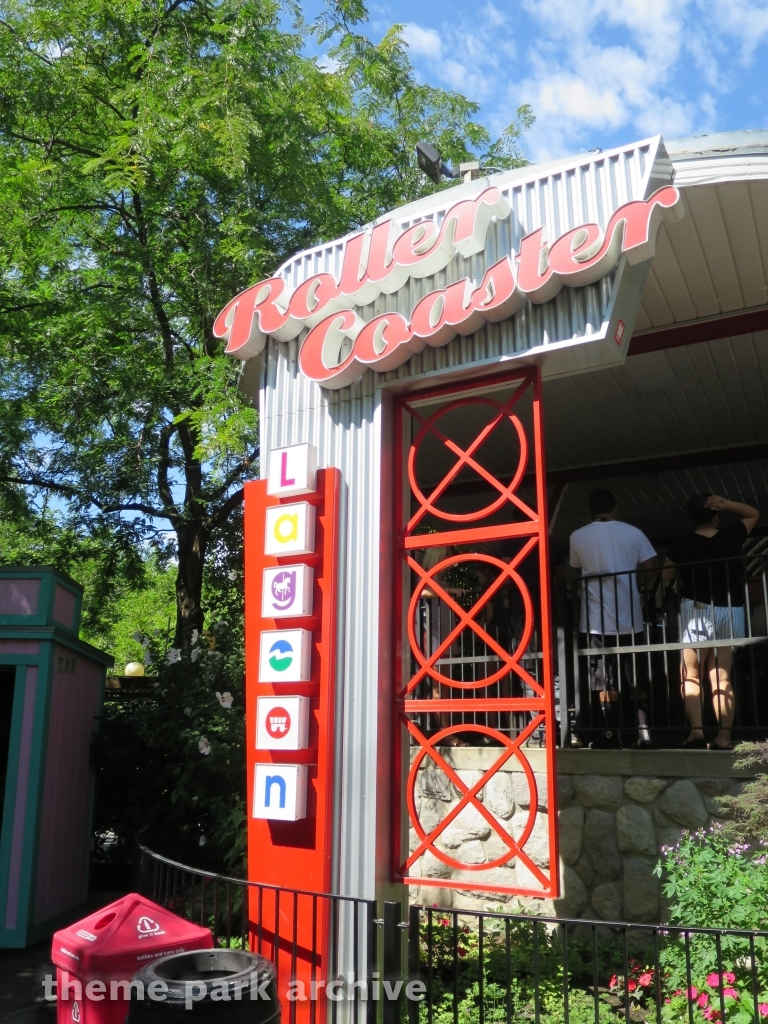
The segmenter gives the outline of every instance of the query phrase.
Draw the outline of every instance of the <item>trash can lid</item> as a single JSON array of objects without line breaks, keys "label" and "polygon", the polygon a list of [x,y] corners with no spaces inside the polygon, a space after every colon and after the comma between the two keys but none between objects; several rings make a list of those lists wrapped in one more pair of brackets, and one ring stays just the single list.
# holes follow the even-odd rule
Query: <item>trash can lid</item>
[{"label": "trash can lid", "polygon": [[115,976],[130,978],[144,964],[167,954],[213,947],[210,929],[192,923],[134,892],[54,934],[52,946],[52,962],[76,976],[97,978]]}]

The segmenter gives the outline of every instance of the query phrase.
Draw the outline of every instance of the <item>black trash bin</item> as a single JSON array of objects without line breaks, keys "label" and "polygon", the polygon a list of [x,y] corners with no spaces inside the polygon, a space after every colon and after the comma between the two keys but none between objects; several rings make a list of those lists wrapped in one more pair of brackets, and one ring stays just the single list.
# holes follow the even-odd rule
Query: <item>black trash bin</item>
[{"label": "black trash bin", "polygon": [[270,961],[258,954],[232,949],[215,949],[180,953],[160,958],[142,968],[134,977],[131,998],[127,1024],[183,1024],[192,1012],[200,1024],[280,1024],[281,1007],[277,996],[275,970]]}]

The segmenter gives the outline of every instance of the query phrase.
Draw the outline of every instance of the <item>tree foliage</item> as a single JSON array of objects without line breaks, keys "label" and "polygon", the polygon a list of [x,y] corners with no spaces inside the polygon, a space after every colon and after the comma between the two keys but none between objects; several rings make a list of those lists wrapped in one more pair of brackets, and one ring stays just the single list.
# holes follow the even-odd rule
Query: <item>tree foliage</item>
[{"label": "tree foliage", "polygon": [[768,741],[742,742],[736,747],[734,765],[738,769],[758,770],[754,778],[742,784],[740,791],[734,795],[719,798],[729,817],[725,824],[725,830],[729,837],[738,841],[751,843],[768,839],[768,775],[765,770],[768,765]]},{"label": "tree foliage", "polygon": [[[69,527],[138,540],[172,537],[177,561],[175,645],[188,645],[192,631],[203,629],[203,575],[207,553],[241,500],[243,481],[256,472],[259,455],[257,413],[237,390],[239,368],[212,335],[212,320],[226,300],[302,247],[340,234],[434,188],[416,168],[415,141],[428,137],[454,162],[485,152],[497,163],[518,161],[517,138],[531,117],[525,108],[503,138],[493,146],[469,99],[417,83],[397,26],[375,45],[357,30],[366,13],[359,0],[336,2],[316,26],[307,26],[278,0],[3,0],[0,10],[0,424],[0,485],[8,512],[26,514],[50,497]],[[324,62],[306,55],[308,32],[329,49]]]}]

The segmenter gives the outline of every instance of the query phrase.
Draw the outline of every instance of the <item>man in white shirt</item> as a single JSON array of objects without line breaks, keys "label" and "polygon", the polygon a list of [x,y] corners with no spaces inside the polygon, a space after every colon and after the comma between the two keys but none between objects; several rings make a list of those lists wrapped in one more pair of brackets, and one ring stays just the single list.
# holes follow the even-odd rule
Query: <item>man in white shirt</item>
[{"label": "man in white shirt", "polygon": [[[644,637],[643,616],[636,570],[652,570],[657,566],[656,551],[641,530],[617,520],[618,508],[614,495],[602,487],[591,494],[589,501],[592,522],[570,535],[570,566],[580,569],[584,582],[581,599],[580,630],[592,650],[642,643]],[[601,735],[589,745],[622,746],[619,726],[620,702],[631,698],[637,702],[638,746],[651,746],[647,718],[647,695],[640,690],[642,668],[647,664],[647,654],[629,655],[604,654],[589,657],[592,730],[599,721]]]}]

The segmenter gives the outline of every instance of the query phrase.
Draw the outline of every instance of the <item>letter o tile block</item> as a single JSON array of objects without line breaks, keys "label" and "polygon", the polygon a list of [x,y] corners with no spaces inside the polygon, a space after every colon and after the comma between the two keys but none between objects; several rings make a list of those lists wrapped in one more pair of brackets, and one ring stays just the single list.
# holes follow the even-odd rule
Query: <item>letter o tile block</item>
[{"label": "letter o tile block", "polygon": [[296,821],[306,817],[307,778],[307,767],[303,765],[269,764],[256,764],[255,771],[252,814],[254,818],[287,821]]}]

